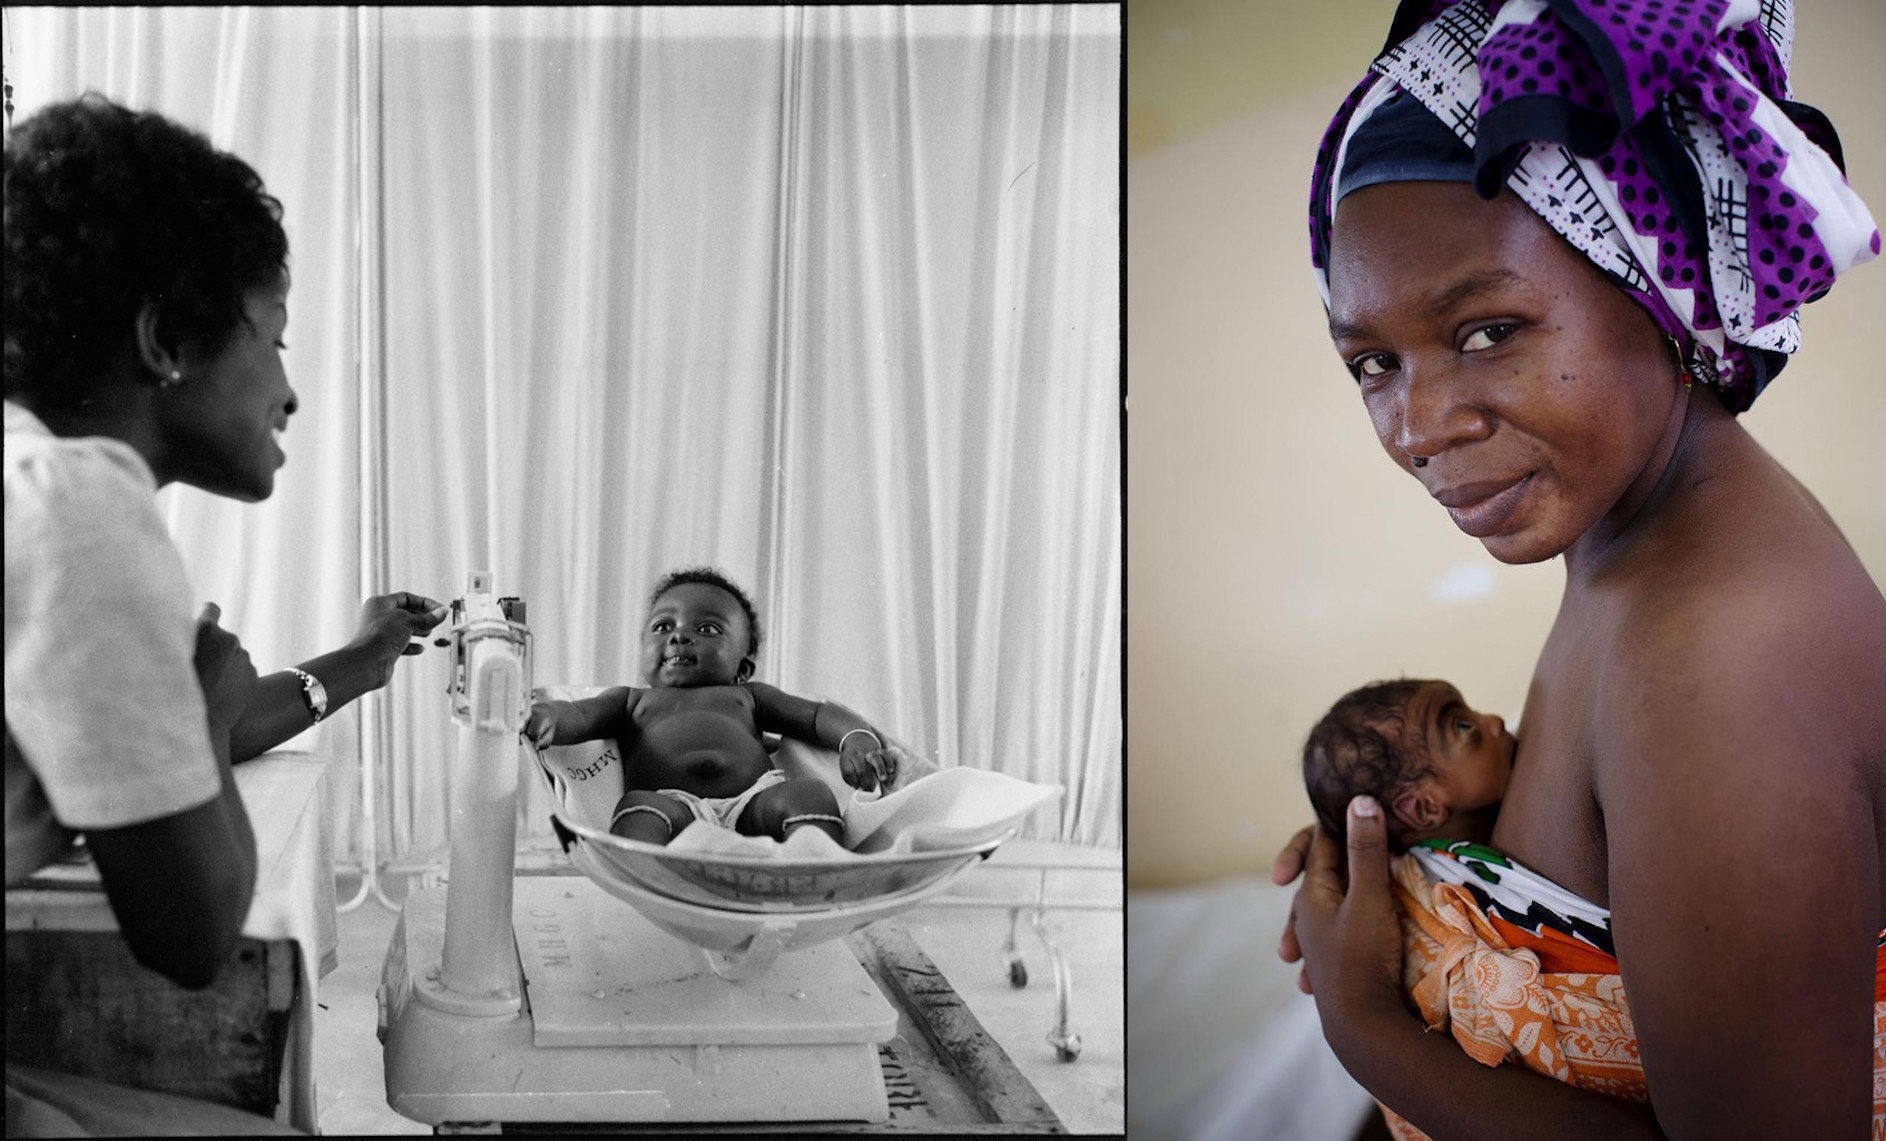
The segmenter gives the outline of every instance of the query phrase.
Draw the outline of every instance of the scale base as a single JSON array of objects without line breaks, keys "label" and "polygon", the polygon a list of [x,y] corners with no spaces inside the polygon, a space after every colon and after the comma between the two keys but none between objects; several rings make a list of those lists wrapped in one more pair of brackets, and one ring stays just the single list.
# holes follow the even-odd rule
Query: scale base
[{"label": "scale base", "polygon": [[884,1121],[890,1115],[877,1045],[896,1035],[897,1015],[841,940],[782,955],[761,978],[733,982],[714,976],[702,951],[663,932],[584,878],[558,876],[517,878],[513,912],[527,989],[521,1014],[493,1017],[451,1013],[427,1001],[443,951],[447,888],[415,889],[408,898],[388,951],[379,998],[388,1105],[410,1119],[430,1124],[489,1122],[703,1122]]}]

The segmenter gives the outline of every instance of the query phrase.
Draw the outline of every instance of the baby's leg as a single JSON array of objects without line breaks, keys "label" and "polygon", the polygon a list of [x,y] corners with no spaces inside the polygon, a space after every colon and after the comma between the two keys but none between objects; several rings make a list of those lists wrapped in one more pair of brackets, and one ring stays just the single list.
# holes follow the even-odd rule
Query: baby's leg
[{"label": "baby's leg", "polygon": [[610,833],[621,837],[663,846],[694,821],[694,816],[687,806],[668,796],[648,790],[633,789],[623,793],[612,814]]},{"label": "baby's leg", "polygon": [[842,846],[844,842],[843,824],[836,799],[828,786],[816,779],[789,779],[758,792],[737,821],[737,831],[746,835],[766,835],[782,841],[799,827],[812,826],[824,831]]}]

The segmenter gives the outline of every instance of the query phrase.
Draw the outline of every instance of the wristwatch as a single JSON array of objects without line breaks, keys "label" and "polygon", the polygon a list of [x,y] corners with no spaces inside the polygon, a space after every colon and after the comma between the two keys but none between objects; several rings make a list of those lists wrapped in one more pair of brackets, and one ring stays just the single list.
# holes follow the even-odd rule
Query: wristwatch
[{"label": "wristwatch", "polygon": [[323,684],[311,674],[298,668],[289,667],[287,671],[297,675],[302,680],[304,700],[314,723],[320,723],[327,710],[327,696]]}]

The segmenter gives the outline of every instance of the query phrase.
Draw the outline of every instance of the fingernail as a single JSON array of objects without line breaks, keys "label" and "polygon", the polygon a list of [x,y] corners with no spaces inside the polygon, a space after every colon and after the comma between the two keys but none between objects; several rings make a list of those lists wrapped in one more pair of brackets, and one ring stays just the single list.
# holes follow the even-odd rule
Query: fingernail
[{"label": "fingernail", "polygon": [[1352,812],[1359,817],[1375,817],[1380,815],[1380,806],[1374,798],[1367,796],[1357,796],[1352,800],[1351,805]]}]

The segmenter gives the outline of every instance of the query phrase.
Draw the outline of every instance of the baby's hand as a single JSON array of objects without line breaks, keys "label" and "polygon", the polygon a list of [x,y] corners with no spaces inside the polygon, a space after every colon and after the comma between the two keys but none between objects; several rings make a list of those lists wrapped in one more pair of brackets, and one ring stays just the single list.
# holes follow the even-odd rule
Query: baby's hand
[{"label": "baby's hand", "polygon": [[540,751],[555,744],[556,726],[556,703],[544,701],[540,701],[533,704],[525,721],[522,731],[523,736],[534,743]]},{"label": "baby's hand", "polygon": [[924,775],[937,771],[937,766],[926,759],[909,753],[894,744],[876,748],[862,748],[840,758],[841,774],[848,784],[866,791],[880,790],[886,792],[906,785]]},{"label": "baby's hand", "polygon": [[887,745],[881,749],[873,751],[870,757],[879,778],[879,787],[886,792],[903,788],[921,777],[939,771],[939,767],[927,758],[917,754],[912,754],[895,745]]},{"label": "baby's hand", "polygon": [[862,743],[855,747],[847,745],[840,753],[839,760],[841,776],[847,785],[866,791],[875,789],[878,783],[875,767],[871,758],[881,751],[872,749],[867,745]]}]

